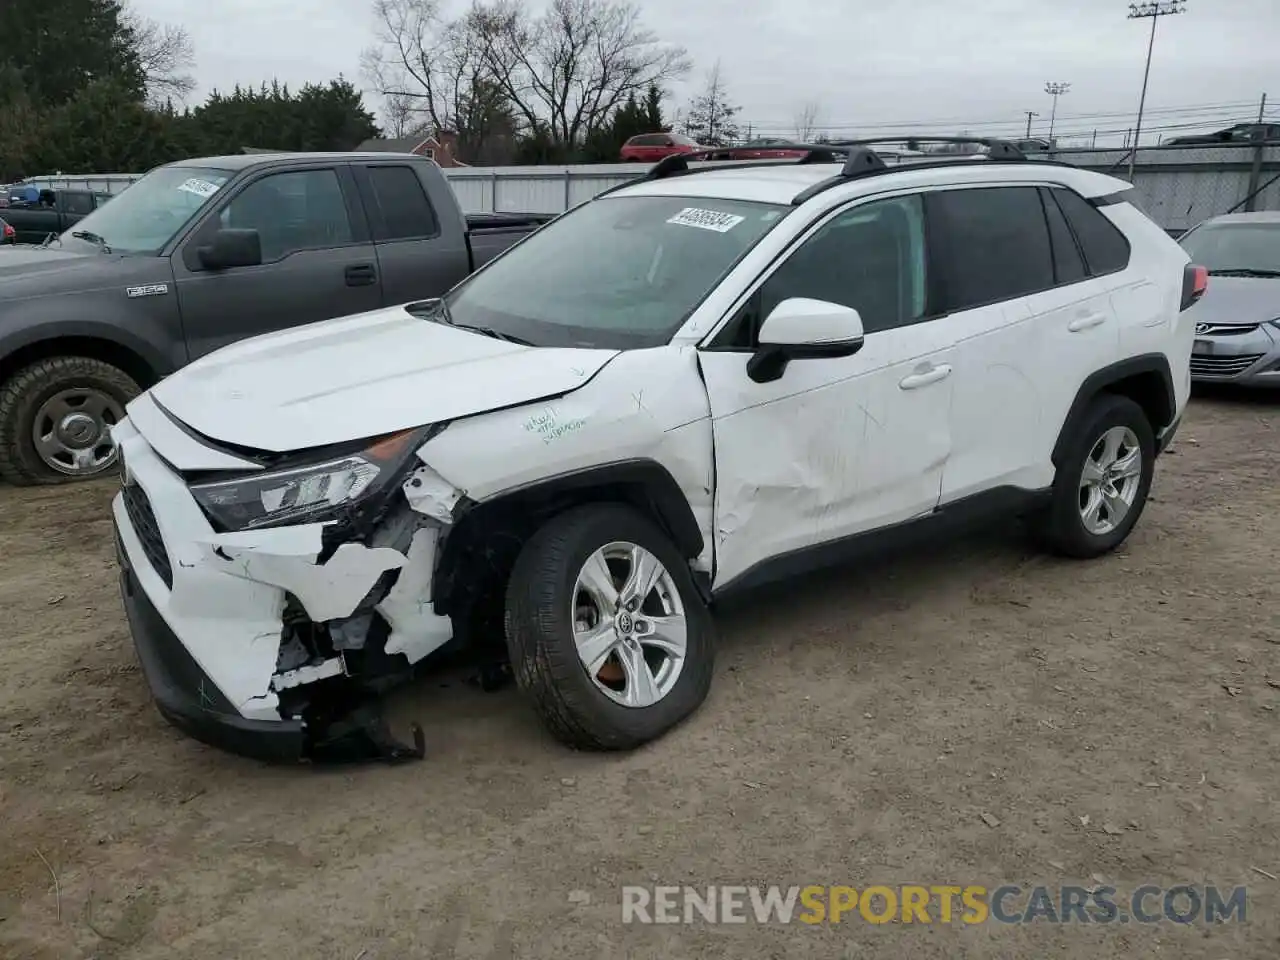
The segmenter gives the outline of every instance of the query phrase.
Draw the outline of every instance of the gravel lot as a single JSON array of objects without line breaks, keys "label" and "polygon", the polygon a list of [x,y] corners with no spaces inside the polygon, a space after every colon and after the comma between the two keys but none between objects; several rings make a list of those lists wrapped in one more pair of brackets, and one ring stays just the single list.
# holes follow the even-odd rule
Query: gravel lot
[{"label": "gravel lot", "polygon": [[[339,770],[272,769],[223,755],[179,736],[152,709],[117,599],[108,516],[112,482],[62,489],[0,490],[0,657],[0,956],[10,958],[316,959],[810,957],[1277,957],[1280,949],[1280,495],[1280,403],[1264,398],[1198,397],[1171,455],[1160,461],[1152,504],[1125,549],[1087,565],[1038,557],[1012,529],[943,545],[869,569],[835,571],[722,614],[719,670],[709,702],[689,723],[659,743],[627,756],[573,755],[548,739],[513,690],[487,694],[445,675],[398,695],[392,713],[402,730],[416,716],[427,729],[429,759],[419,764]],[[1145,883],[1248,885],[1247,923],[1181,925],[871,925],[853,916],[837,926],[624,926],[620,921],[621,884],[1086,884],[1096,875],[1125,893]]]}]

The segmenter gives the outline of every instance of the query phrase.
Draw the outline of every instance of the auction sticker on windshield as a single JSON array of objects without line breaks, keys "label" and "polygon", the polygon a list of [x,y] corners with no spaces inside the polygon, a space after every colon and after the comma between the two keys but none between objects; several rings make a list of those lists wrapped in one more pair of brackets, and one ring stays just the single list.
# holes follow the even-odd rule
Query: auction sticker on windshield
[{"label": "auction sticker on windshield", "polygon": [[681,210],[667,221],[668,223],[710,230],[721,233],[725,233],[744,221],[744,217],[718,211],[689,207]]},{"label": "auction sticker on windshield", "polygon": [[208,198],[218,191],[221,186],[199,178],[190,178],[178,186],[178,190],[192,193],[202,198]]}]

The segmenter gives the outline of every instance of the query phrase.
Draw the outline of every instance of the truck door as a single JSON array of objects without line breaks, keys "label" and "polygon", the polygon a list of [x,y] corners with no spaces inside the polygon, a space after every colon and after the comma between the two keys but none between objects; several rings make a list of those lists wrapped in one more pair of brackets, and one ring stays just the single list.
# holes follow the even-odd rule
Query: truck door
[{"label": "truck door", "polygon": [[[267,172],[228,193],[172,257],[188,357],[192,360],[240,339],[280,329],[379,308],[382,300],[380,275],[367,224],[346,164],[321,163]],[[221,228],[257,229],[261,241],[262,261],[259,265],[213,270],[205,270],[196,251]]]},{"label": "truck door", "polygon": [[[441,176],[427,163],[419,161],[413,165],[402,162],[375,162],[353,164],[352,168],[369,220],[381,276],[384,303],[393,305],[440,296],[468,275],[470,266],[465,234],[458,226],[457,206]],[[450,201],[445,226],[422,179],[431,174],[441,182],[436,195]]]}]

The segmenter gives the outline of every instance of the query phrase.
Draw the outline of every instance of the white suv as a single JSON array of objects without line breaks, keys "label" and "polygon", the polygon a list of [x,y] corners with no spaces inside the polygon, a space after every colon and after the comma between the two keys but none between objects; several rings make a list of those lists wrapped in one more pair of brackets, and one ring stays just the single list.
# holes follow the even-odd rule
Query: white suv
[{"label": "white suv", "polygon": [[1188,399],[1193,329],[1184,311],[1204,291],[1205,275],[1163,231],[1123,199],[1129,183],[1051,162],[1032,161],[996,142],[985,159],[887,167],[862,144],[796,161],[692,168],[681,156],[551,222],[441,298],[245,340],[191,364],[134,401],[115,432],[126,480],[114,503],[125,603],[140,659],[162,713],[198,739],[261,758],[422,755],[389,735],[371,699],[440,648],[504,643],[517,682],[555,736],[578,748],[625,749],[655,738],[692,713],[707,695],[713,671],[712,602],[726,593],[837,560],[894,536],[993,513],[1025,515],[1050,549],[1079,558],[1100,555],[1123,541],[1144,509],[1156,457],[1168,442]]}]

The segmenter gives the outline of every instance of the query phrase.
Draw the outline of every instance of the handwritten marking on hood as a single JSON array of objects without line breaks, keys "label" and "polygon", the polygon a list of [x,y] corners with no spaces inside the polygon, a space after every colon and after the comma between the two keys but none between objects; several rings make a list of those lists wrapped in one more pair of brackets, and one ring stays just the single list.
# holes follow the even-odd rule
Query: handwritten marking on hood
[{"label": "handwritten marking on hood", "polygon": [[554,407],[547,407],[541,413],[532,415],[522,425],[527,432],[539,433],[545,445],[569,433],[579,430],[585,423],[585,419],[581,418],[561,419],[559,412]]}]

